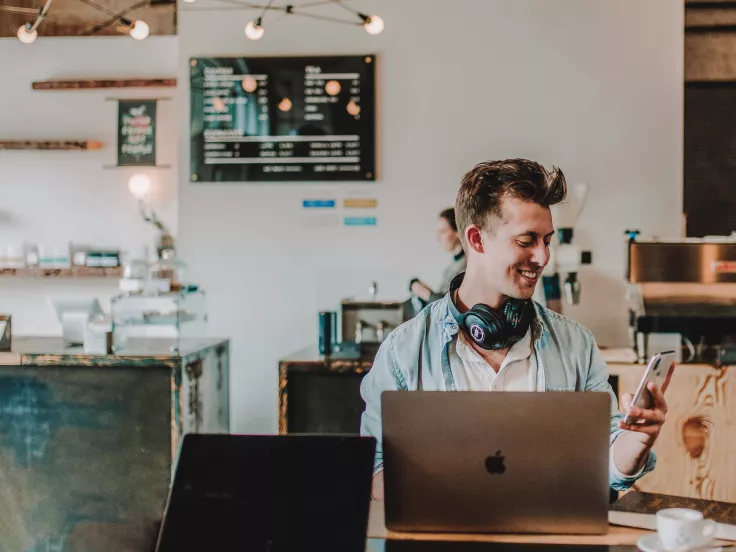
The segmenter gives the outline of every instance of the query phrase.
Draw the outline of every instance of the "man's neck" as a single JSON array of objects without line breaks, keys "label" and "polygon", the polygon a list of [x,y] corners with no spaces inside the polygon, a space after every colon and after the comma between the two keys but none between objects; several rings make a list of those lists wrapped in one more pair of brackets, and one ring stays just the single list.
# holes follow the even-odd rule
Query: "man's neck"
[{"label": "man's neck", "polygon": [[492,308],[500,308],[502,304],[506,301],[507,297],[489,286],[487,282],[482,279],[480,275],[467,271],[459,288],[456,300],[458,308],[461,312],[468,310],[478,303],[482,303]]}]

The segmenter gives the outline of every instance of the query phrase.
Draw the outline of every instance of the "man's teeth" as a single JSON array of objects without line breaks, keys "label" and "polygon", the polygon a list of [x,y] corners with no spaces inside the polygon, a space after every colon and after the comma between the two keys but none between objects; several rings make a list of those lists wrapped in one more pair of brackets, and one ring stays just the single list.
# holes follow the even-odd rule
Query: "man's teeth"
[{"label": "man's teeth", "polygon": [[533,279],[537,278],[538,274],[538,272],[534,271],[527,271],[521,270],[520,273],[527,278]]}]

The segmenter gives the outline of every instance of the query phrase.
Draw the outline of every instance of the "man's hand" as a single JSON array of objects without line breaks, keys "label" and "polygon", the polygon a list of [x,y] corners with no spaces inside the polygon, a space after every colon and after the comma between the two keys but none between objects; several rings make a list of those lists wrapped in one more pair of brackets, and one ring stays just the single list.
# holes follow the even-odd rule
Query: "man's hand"
[{"label": "man's hand", "polygon": [[621,401],[623,409],[631,417],[637,419],[634,424],[626,424],[622,419],[618,423],[618,427],[628,431],[616,439],[614,450],[614,461],[618,470],[625,474],[631,475],[640,471],[647,459],[649,452],[656,440],[666,419],[667,405],[663,392],[651,381],[647,386],[653,401],[651,408],[640,408],[631,405],[633,398],[631,394],[624,394]]},{"label": "man's hand", "polygon": [[666,419],[667,409],[667,404],[664,395],[655,383],[651,382],[647,384],[647,388],[651,395],[653,402],[651,409],[646,409],[632,406],[633,395],[628,393],[622,396],[622,405],[625,411],[629,416],[638,420],[638,421],[632,424],[625,424],[623,420],[617,422],[620,428],[637,433],[640,441],[645,444],[650,448],[655,442]]},{"label": "man's hand", "polygon": [[423,283],[419,281],[415,281],[411,286],[411,292],[416,296],[423,300],[429,302],[431,295],[431,289]]}]

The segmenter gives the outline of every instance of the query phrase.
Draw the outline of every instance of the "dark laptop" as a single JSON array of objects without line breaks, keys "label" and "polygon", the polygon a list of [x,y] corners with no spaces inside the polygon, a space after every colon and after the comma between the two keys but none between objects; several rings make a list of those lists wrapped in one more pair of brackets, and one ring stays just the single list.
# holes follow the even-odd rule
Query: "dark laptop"
[{"label": "dark laptop", "polygon": [[318,550],[348,552],[363,552],[365,547],[376,439],[356,436],[313,436],[309,435],[253,436],[189,434],[184,437],[157,545],[156,552],[208,551],[269,552]]}]

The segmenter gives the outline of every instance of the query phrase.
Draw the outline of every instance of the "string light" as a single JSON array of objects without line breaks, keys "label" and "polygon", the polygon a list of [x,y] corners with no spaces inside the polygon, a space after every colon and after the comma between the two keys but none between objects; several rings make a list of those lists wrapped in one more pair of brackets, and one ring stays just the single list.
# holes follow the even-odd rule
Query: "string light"
[{"label": "string light", "polygon": [[[368,34],[377,35],[383,32],[385,25],[384,21],[379,15],[368,15],[344,5],[344,0],[326,0],[307,3],[302,6],[293,4],[275,5],[274,0],[269,0],[265,5],[248,2],[240,2],[236,0],[213,0],[232,5],[241,5],[245,9],[260,9],[261,13],[256,19],[248,21],[244,28],[244,34],[249,40],[258,41],[265,35],[264,21],[267,14],[271,12],[280,12],[286,15],[293,15],[323,21],[362,27]],[[310,9],[325,4],[336,5],[352,14],[353,19],[338,18],[317,13]],[[204,8],[200,11],[216,10],[219,8]],[[188,3],[194,2],[196,0],[181,0]]]},{"label": "string light", "polygon": [[29,44],[33,43],[37,39],[38,33],[36,29],[29,30],[32,26],[28,23],[18,28],[17,36],[20,41],[25,44]]},{"label": "string light", "polygon": [[149,36],[150,29],[148,24],[141,20],[136,20],[132,25],[130,29],[130,36],[136,40],[143,40]]},{"label": "string light", "polygon": [[384,23],[383,19],[376,15],[367,15],[359,13],[359,17],[362,19],[364,28],[369,34],[373,35],[377,35],[383,32],[384,28]]},{"label": "string light", "polygon": [[31,44],[37,39],[38,35],[37,29],[48,12],[48,11],[53,0],[47,0],[44,6],[40,9],[35,22],[31,23],[29,22],[22,26],[17,31],[17,37],[23,44]]},{"label": "string light", "polygon": [[[329,2],[315,2],[302,7],[291,4],[283,6],[274,6],[274,0],[269,0],[265,6],[253,4],[241,4],[246,8],[261,8],[261,14],[257,19],[249,21],[245,26],[244,33],[249,40],[260,40],[265,34],[263,19],[267,12],[272,11],[283,12],[288,15],[295,15],[325,21],[345,24],[362,26],[366,32],[372,35],[377,35],[383,32],[385,24],[383,19],[377,15],[367,15],[344,5],[342,0],[329,0]],[[89,0],[79,0],[109,14],[113,20],[93,28],[88,34],[94,34],[114,22],[118,21],[129,27],[130,36],[137,40],[143,40],[150,35],[150,27],[145,21],[139,20],[133,22],[122,17],[123,14],[138,6],[142,3],[147,3],[151,0],[145,0],[122,12],[116,14]],[[47,13],[52,0],[47,0],[34,22],[29,22],[17,29],[17,37],[23,44],[31,44],[38,38],[37,28]],[[360,20],[352,21],[309,12],[308,8],[319,5],[325,3],[338,6],[350,12]],[[215,0],[232,4],[234,0]],[[185,3],[192,3],[197,0],[181,0]],[[251,83],[246,87],[244,81],[244,88],[251,88]]]},{"label": "string light", "polygon": [[246,25],[244,31],[246,37],[250,39],[255,41],[260,39],[264,36],[265,30],[262,25],[262,18],[260,17],[255,21],[249,21]]},{"label": "string light", "polygon": [[[103,28],[113,23],[118,21],[128,27],[130,36],[136,40],[143,40],[149,36],[150,32],[150,26],[144,21],[140,20],[132,21],[123,17],[122,14],[137,8],[145,4],[149,4],[151,0],[144,0],[117,14],[90,0],[80,0],[80,1],[108,14],[112,17],[112,21],[96,27],[92,30],[91,34],[98,32]],[[37,39],[38,35],[37,29],[48,12],[51,4],[53,0],[47,0],[43,8],[39,10],[38,16],[34,22],[29,22],[17,29],[17,37],[23,44],[31,44]],[[195,0],[184,0],[183,1],[192,2]]]}]

